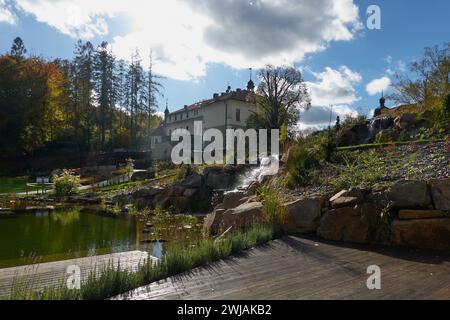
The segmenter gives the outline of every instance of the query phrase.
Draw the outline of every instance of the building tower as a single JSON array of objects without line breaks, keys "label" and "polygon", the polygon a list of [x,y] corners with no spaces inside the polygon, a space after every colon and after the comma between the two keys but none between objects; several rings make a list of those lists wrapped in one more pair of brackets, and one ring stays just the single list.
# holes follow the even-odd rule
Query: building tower
[{"label": "building tower", "polygon": [[247,85],[247,91],[252,92],[254,92],[255,86],[254,82],[252,80],[252,68],[249,68],[250,72],[250,79]]},{"label": "building tower", "polygon": [[384,90],[382,90],[382,95],[379,101],[380,103],[380,108],[386,108],[385,104],[386,100],[384,97]]},{"label": "building tower", "polygon": [[165,118],[164,116],[165,124],[167,124],[169,113],[170,115],[170,112],[168,108],[168,99],[166,99],[166,107],[164,112]]}]

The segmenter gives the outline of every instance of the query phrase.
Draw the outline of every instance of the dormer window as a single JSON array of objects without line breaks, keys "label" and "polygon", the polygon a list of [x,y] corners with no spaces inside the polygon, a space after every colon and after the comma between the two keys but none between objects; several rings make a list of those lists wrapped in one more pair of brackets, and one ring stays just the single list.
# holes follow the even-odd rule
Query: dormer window
[{"label": "dormer window", "polygon": [[241,120],[241,118],[240,109],[236,109],[236,121],[240,122]]}]

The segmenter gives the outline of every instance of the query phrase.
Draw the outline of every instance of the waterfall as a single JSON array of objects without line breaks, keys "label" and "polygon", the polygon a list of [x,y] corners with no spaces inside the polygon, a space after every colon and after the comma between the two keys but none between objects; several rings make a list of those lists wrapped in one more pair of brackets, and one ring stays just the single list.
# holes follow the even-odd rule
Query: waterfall
[{"label": "waterfall", "polygon": [[238,184],[238,189],[246,189],[252,183],[256,181],[261,182],[265,176],[270,176],[276,174],[278,170],[278,163],[279,159],[278,155],[273,155],[271,156],[262,158],[260,162],[260,166],[249,171],[245,174],[243,176],[240,180]]}]

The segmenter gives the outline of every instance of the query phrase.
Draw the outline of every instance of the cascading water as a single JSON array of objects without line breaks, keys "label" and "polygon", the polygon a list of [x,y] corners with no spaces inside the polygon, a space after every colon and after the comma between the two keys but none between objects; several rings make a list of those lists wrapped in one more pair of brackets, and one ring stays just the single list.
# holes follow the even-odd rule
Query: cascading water
[{"label": "cascading water", "polygon": [[265,176],[270,176],[276,174],[278,170],[278,163],[279,159],[278,155],[273,155],[271,156],[262,158],[260,162],[260,166],[246,173],[240,180],[238,184],[238,189],[246,189],[252,183],[256,181],[261,182]]}]

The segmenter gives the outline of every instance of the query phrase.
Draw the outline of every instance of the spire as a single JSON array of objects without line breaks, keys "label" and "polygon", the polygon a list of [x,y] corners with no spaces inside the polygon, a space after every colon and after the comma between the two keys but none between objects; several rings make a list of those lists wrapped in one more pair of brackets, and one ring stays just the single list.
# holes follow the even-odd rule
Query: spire
[{"label": "spire", "polygon": [[252,68],[249,68],[250,72],[250,79],[247,85],[247,91],[253,92],[254,91],[255,85],[253,81],[252,80]]},{"label": "spire", "polygon": [[166,114],[170,113],[168,107],[168,99],[166,99],[166,106],[164,114],[165,113]]},{"label": "spire", "polygon": [[166,107],[164,113],[164,122],[167,123],[168,117],[170,114],[170,112],[168,108],[168,99],[166,99]]},{"label": "spire", "polygon": [[380,108],[385,108],[385,104],[386,100],[384,97],[384,90],[382,90],[382,95],[379,101],[380,103]]}]

